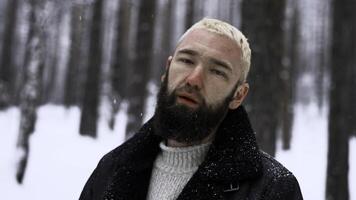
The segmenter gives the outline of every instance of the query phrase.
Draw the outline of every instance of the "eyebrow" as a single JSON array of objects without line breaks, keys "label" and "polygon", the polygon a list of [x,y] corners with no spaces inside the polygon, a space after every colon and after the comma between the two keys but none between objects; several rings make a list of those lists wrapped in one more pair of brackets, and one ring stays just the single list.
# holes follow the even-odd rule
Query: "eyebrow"
[{"label": "eyebrow", "polygon": [[[231,67],[227,62],[217,59],[210,57],[209,56],[209,61],[213,62],[213,63],[226,69],[230,71],[231,72],[232,72],[232,68]],[[193,56],[199,55],[200,54],[196,51],[191,49],[182,49],[178,51],[177,54],[187,54]]]},{"label": "eyebrow", "polygon": [[188,54],[193,56],[198,55],[199,55],[199,53],[191,49],[182,49],[178,51],[177,54]]}]

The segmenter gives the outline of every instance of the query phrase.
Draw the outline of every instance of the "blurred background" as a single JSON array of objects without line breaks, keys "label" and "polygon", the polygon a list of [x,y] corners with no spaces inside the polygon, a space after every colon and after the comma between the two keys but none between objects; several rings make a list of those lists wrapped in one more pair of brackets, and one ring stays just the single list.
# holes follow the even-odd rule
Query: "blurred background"
[{"label": "blurred background", "polygon": [[171,54],[180,35],[195,22],[205,17],[212,17],[226,21],[239,28],[248,37],[252,51],[252,63],[249,77],[250,91],[245,106],[249,114],[261,148],[275,157],[296,175],[305,199],[335,199],[339,200],[356,199],[356,22],[356,0],[108,0],[0,0],[0,179],[0,199],[77,199],[87,179],[101,157],[133,135],[140,126],[153,115],[156,95],[167,57]]}]

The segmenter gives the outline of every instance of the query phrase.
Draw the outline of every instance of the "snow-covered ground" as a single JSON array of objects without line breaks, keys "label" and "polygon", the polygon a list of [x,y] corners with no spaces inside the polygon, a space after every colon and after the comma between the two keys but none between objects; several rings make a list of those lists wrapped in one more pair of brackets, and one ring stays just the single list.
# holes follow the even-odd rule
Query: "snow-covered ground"
[{"label": "snow-covered ground", "polygon": [[[67,110],[63,107],[48,105],[39,108],[38,121],[35,132],[30,139],[30,155],[27,169],[23,185],[18,185],[15,180],[14,176],[15,172],[16,142],[19,124],[19,110],[16,108],[12,108],[4,112],[0,112],[0,125],[1,129],[0,142],[0,200],[43,200],[47,199],[56,200],[63,200],[78,199],[81,191],[88,177],[97,164],[99,160],[105,153],[114,148],[123,141],[123,135],[119,133],[124,132],[124,126],[118,127],[113,131],[108,128],[106,119],[102,118],[99,122],[98,130],[99,134],[96,140],[86,137],[80,136],[78,132],[79,128],[80,112],[78,108],[71,108]],[[125,124],[127,118],[123,113],[119,113],[116,119],[116,124]]]},{"label": "snow-covered ground", "polygon": [[[79,108],[71,108],[67,110],[60,106],[46,105],[39,108],[38,119],[35,132],[31,137],[31,148],[29,161],[23,185],[18,185],[15,180],[15,172],[16,142],[19,124],[19,110],[14,107],[0,113],[0,125],[1,129],[0,140],[0,200],[43,200],[47,199],[58,200],[78,199],[82,188],[101,156],[123,142],[123,134],[125,127],[119,124],[125,124],[126,118],[124,111],[119,113],[116,119],[116,128],[112,132],[107,125],[107,118],[103,114],[99,122],[99,134],[96,140],[86,137],[82,137],[78,134],[80,114]],[[293,131],[292,149],[288,151],[282,151],[278,141],[277,159],[294,173],[299,181],[305,199],[324,200],[327,144],[327,112],[318,110],[314,103],[307,106],[297,105],[295,109],[296,113]],[[350,183],[351,200],[356,200],[356,193],[351,188],[356,188],[356,137],[350,141],[350,172],[349,177]]]}]

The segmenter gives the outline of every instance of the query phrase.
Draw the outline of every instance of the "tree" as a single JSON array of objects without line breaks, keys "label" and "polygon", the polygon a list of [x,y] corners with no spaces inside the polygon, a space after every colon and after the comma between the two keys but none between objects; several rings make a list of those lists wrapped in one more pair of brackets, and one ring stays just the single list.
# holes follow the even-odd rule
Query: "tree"
[{"label": "tree", "polygon": [[0,60],[0,109],[7,106],[12,103],[11,101],[13,94],[11,94],[14,89],[13,87],[14,71],[13,73],[14,65],[12,58],[14,44],[16,27],[17,15],[16,17],[18,6],[18,0],[8,0],[7,5],[6,12],[5,27],[5,31],[4,35]]},{"label": "tree", "polygon": [[128,80],[127,95],[128,100],[129,104],[128,113],[128,122],[126,128],[126,138],[131,137],[136,130],[140,127],[142,123],[145,101],[147,94],[146,85],[148,81],[148,76],[150,68],[151,60],[151,53],[153,49],[153,31],[155,16],[155,6],[156,2],[155,0],[149,1],[145,0],[141,0],[140,4],[138,22],[138,29],[136,46],[137,56],[132,67],[132,77]]},{"label": "tree", "polygon": [[155,60],[153,60],[153,64],[151,68],[151,72],[150,79],[156,84],[154,85],[159,85],[161,81],[161,76],[165,69],[165,65],[167,61],[167,58],[171,55],[173,47],[172,41],[173,29],[172,24],[175,25],[173,18],[174,12],[174,2],[170,0],[165,0],[161,8],[156,13],[155,42],[155,46],[154,44],[155,49],[153,51],[153,56]]},{"label": "tree", "polygon": [[115,117],[118,111],[122,101],[126,97],[127,77],[127,69],[129,66],[130,59],[129,58],[129,45],[131,14],[131,4],[129,0],[121,0],[118,15],[118,21],[117,26],[115,48],[113,57],[113,61],[111,67],[111,108],[112,106],[111,116],[109,124],[110,128],[113,129],[115,124]]},{"label": "tree", "polygon": [[102,16],[103,0],[96,0],[93,6],[93,11],[91,29],[90,43],[89,52],[89,58],[86,82],[85,86],[81,116],[80,125],[80,134],[92,137],[96,137],[97,133],[98,107],[99,103],[100,87],[100,76],[102,59],[101,24],[102,20]]},{"label": "tree", "polygon": [[353,110],[354,102],[355,89],[351,83],[355,80],[354,74],[356,49],[356,44],[353,38],[356,34],[356,13],[355,15],[356,4],[356,0],[332,0],[333,16],[331,51],[331,79],[329,112],[328,133],[328,160],[327,169],[326,192],[326,199],[330,200],[349,199],[348,180],[348,173],[349,165],[348,161],[349,153],[349,137],[352,131],[355,121]]},{"label": "tree", "polygon": [[83,6],[79,4],[80,5],[73,4],[71,10],[71,18],[70,22],[71,24],[71,28],[70,39],[71,37],[69,60],[66,76],[64,95],[64,104],[67,108],[72,105],[76,105],[79,103],[78,86],[79,85],[78,80],[78,75],[79,69],[82,63],[81,64],[83,46],[82,43],[82,38],[84,29],[83,18],[84,11]]},{"label": "tree", "polygon": [[185,30],[186,30],[191,27],[194,23],[195,5],[194,7],[195,3],[195,0],[190,0],[187,2],[186,11],[187,13],[185,23]]},{"label": "tree", "polygon": [[276,147],[277,130],[280,125],[279,119],[282,112],[281,95],[281,85],[283,82],[281,75],[284,69],[282,64],[283,52],[283,33],[282,24],[284,18],[285,0],[262,1],[258,0],[244,0],[242,3],[242,30],[249,39],[252,52],[251,68],[249,80],[250,86],[250,93],[247,99],[248,104],[247,109],[250,114],[252,123],[257,135],[257,139],[262,149],[271,155],[275,155]]},{"label": "tree", "polygon": [[29,28],[30,28],[27,42],[25,64],[25,78],[20,103],[20,109],[21,113],[19,134],[17,142],[17,147],[21,153],[20,155],[16,172],[16,179],[18,183],[22,183],[26,168],[30,148],[29,139],[34,130],[37,116],[36,112],[37,106],[40,100],[41,85],[43,66],[44,59],[43,52],[43,43],[42,29],[40,21],[41,21],[40,17],[43,9],[43,1],[33,0],[29,0],[30,9]]},{"label": "tree", "polygon": [[46,37],[44,43],[44,51],[46,55],[44,60],[43,83],[42,89],[43,91],[42,95],[41,104],[50,103],[61,103],[63,102],[62,98],[63,96],[62,92],[57,89],[55,84],[60,75],[60,68],[59,64],[60,60],[61,45],[61,36],[64,32],[60,30],[63,29],[63,16],[65,16],[64,10],[66,10],[63,5],[59,2],[53,1],[46,1],[46,10],[50,13],[46,17]]},{"label": "tree", "polygon": [[282,98],[282,112],[280,122],[281,120],[282,142],[282,148],[285,150],[290,149],[292,136],[292,129],[294,114],[293,106],[295,102],[296,87],[297,85],[298,52],[299,42],[300,38],[299,33],[300,25],[299,10],[296,1],[289,1],[290,13],[287,14],[287,27],[285,33],[285,56],[283,64],[281,91],[283,93]]},{"label": "tree", "polygon": [[329,56],[330,52],[329,43],[329,33],[330,35],[329,27],[330,19],[329,14],[330,16],[329,7],[329,1],[323,2],[325,1],[320,1],[318,6],[319,8],[320,18],[316,19],[316,23],[320,23],[320,28],[317,35],[316,41],[316,45],[318,54],[317,55],[317,59],[316,63],[318,64],[317,68],[315,81],[317,101],[320,110],[324,105],[325,98],[327,91],[326,85],[327,85],[325,80],[327,76],[327,73],[329,69]]}]

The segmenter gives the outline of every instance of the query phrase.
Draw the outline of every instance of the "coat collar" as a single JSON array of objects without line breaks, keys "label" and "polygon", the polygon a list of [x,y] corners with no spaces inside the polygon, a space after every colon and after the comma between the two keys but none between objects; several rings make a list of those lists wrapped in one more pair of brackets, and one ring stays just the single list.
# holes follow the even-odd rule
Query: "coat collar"
[{"label": "coat collar", "polygon": [[[232,184],[237,184],[246,180],[254,179],[260,176],[261,168],[261,161],[258,146],[246,112],[244,108],[241,106],[235,110],[230,110],[218,129],[214,140],[207,154],[206,158],[184,188],[178,199],[220,199],[223,195],[223,191]],[[124,193],[127,198],[116,198],[119,199],[132,199],[139,191],[145,195],[147,191],[148,186],[153,163],[159,151],[159,143],[162,139],[154,134],[153,125],[153,118],[144,125],[136,135],[117,149],[118,153],[116,157],[117,168],[111,184],[108,191],[109,196],[122,196]]]},{"label": "coat collar", "polygon": [[262,166],[258,146],[246,112],[244,108],[241,106],[235,110],[230,110],[217,131],[215,140],[214,140],[204,161],[183,190],[178,199],[224,199],[224,192],[238,190],[240,182],[257,178],[261,175]]}]

